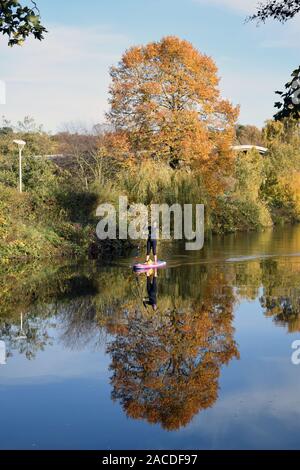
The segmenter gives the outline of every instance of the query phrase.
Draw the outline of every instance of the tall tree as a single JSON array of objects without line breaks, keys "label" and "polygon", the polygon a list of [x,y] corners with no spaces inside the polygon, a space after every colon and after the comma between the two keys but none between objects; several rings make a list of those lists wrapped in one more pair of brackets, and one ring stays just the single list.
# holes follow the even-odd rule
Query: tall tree
[{"label": "tall tree", "polygon": [[44,33],[48,31],[41,23],[40,13],[36,4],[33,0],[31,0],[31,6],[23,5],[17,0],[0,0],[0,34],[8,36],[8,46],[21,45],[31,34],[35,39],[42,40],[44,37]]},{"label": "tall tree", "polygon": [[147,157],[167,162],[174,168],[184,165],[205,168],[212,164],[216,164],[220,170],[230,158],[230,148],[234,135],[234,125],[239,111],[228,102],[221,99],[218,84],[217,67],[211,58],[202,54],[187,41],[171,36],[145,46],[133,47],[126,51],[117,67],[111,69],[112,84],[110,90],[110,98],[111,110],[108,116],[116,131],[124,133],[129,141],[132,152],[139,157]]}]

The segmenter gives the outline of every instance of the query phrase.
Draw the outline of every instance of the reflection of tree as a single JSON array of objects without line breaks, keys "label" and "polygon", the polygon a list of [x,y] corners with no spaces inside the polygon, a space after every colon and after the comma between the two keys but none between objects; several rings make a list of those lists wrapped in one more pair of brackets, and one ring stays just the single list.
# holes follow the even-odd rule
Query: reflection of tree
[{"label": "reflection of tree", "polygon": [[128,416],[138,419],[146,419],[152,423],[161,423],[164,428],[171,430],[187,425],[196,413],[213,405],[218,396],[218,382],[222,365],[227,364],[233,358],[238,356],[238,351],[233,338],[232,315],[232,297],[213,296],[195,305],[192,300],[183,302],[180,306],[169,309],[163,313],[144,316],[137,310],[127,311],[127,330],[117,335],[107,349],[112,358],[112,371],[113,399],[120,401]]},{"label": "reflection of tree", "polygon": [[[31,359],[51,341],[47,332],[50,328],[56,326],[60,334],[60,338],[66,347],[74,349],[79,349],[84,347],[92,341],[97,344],[101,338],[102,327],[110,322],[115,323],[114,315],[125,302],[126,296],[130,296],[128,275],[127,271],[102,269],[100,273],[95,266],[61,266],[54,264],[49,267],[42,265],[18,265],[15,270],[10,268],[0,276],[0,339],[6,342],[9,358],[14,350]],[[25,337],[20,338],[20,314],[24,316]]]},{"label": "reflection of tree", "polygon": [[[269,233],[262,235],[243,235],[245,245],[238,246],[235,236],[225,240],[229,250],[253,255],[252,260],[228,263],[216,262],[197,264],[190,262],[159,273],[158,311],[143,308],[143,300],[147,294],[144,277],[137,278],[126,269],[118,268],[99,268],[95,265],[78,266],[19,267],[18,271],[11,270],[0,278],[0,340],[5,340],[8,356],[17,351],[30,359],[52,342],[51,336],[55,336],[68,349],[96,348],[108,334],[110,341],[108,349],[111,359],[113,398],[119,401],[128,416],[159,424],[170,430],[186,425],[195,414],[213,405],[218,398],[218,384],[222,366],[239,355],[233,338],[232,313],[235,302],[244,298],[255,299],[262,288],[261,304],[267,316],[271,316],[275,323],[283,326],[290,331],[300,331],[300,268],[299,257],[287,258],[282,256],[290,250],[297,252],[300,241],[300,230],[298,236],[280,235],[280,247],[276,245]],[[273,247],[279,258],[262,259],[255,257],[257,247],[261,245]],[[24,339],[20,338],[20,312],[24,312]],[[213,248],[208,246],[212,251],[207,258],[213,258]]]},{"label": "reflection of tree", "polygon": [[22,330],[21,331],[19,326],[15,324],[6,322],[0,325],[0,337],[6,344],[7,357],[11,357],[13,355],[13,351],[17,351],[19,354],[23,354],[29,361],[35,358],[38,351],[42,351],[48,345],[52,345],[52,339],[49,334],[49,330],[52,326],[50,322],[33,315],[29,315],[25,320]]},{"label": "reflection of tree", "polygon": [[273,317],[274,322],[285,327],[288,327],[289,332],[295,332],[300,331],[300,290],[299,288],[296,298],[290,297],[262,297],[261,302],[262,306],[266,309],[266,315]]},{"label": "reflection of tree", "polygon": [[233,284],[237,289],[236,291],[240,299],[254,300],[258,297],[259,293],[259,288],[261,284],[261,269],[259,260],[255,260],[242,264],[236,264],[233,266],[234,270],[234,275]]},{"label": "reflection of tree", "polygon": [[266,315],[273,318],[275,323],[284,327],[288,327],[289,332],[293,332],[300,331],[300,268],[299,263],[292,263],[290,259],[282,261],[268,260],[261,263],[262,275],[264,290],[263,294],[260,300],[262,306],[265,310]]}]

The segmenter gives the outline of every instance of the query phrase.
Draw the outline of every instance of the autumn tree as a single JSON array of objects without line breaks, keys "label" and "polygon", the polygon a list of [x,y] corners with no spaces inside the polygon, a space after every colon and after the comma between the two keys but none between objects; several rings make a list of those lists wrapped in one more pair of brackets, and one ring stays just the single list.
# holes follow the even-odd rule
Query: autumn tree
[{"label": "autumn tree", "polygon": [[234,137],[234,125],[239,111],[227,101],[221,99],[218,84],[217,67],[211,58],[202,54],[187,41],[171,36],[144,46],[133,47],[126,51],[119,64],[111,69],[112,84],[110,90],[110,98],[111,110],[107,116],[117,132],[126,135],[129,142],[131,151],[137,159],[148,158],[167,163],[174,168],[185,166],[199,168],[203,171],[210,169],[216,176],[231,158],[230,146]]},{"label": "autumn tree", "polygon": [[0,34],[6,35],[8,38],[8,46],[22,45],[29,36],[33,36],[35,39],[42,40],[44,37],[44,33],[48,31],[41,23],[40,13],[35,2],[31,0],[31,6],[23,5],[17,0],[4,0],[0,2]]}]

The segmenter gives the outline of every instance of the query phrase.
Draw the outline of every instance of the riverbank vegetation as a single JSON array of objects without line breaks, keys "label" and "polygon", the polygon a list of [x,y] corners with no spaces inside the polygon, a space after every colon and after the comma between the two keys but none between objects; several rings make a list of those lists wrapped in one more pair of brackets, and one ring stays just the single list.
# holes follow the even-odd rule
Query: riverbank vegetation
[{"label": "riverbank vegetation", "polygon": [[[197,51],[191,44],[174,37],[167,37],[158,42],[126,51],[119,64],[111,70],[110,107],[107,125],[99,125],[88,131],[74,126],[50,136],[29,117],[15,125],[4,119],[0,128],[0,252],[2,264],[12,259],[66,256],[90,256],[100,258],[122,253],[130,246],[117,241],[99,242],[96,237],[96,208],[102,201],[117,205],[119,195],[127,196],[130,204],[136,202],[148,205],[152,203],[204,203],[206,210],[206,230],[217,233],[259,229],[277,224],[298,222],[300,218],[300,140],[298,121],[290,118],[267,122],[263,129],[237,124],[239,110],[221,98],[218,87],[218,72],[213,60]],[[13,139],[26,140],[23,162],[23,174],[24,194],[18,194],[18,154]],[[262,145],[269,149],[264,156],[253,150],[246,153],[237,153],[232,150],[234,144]]]}]

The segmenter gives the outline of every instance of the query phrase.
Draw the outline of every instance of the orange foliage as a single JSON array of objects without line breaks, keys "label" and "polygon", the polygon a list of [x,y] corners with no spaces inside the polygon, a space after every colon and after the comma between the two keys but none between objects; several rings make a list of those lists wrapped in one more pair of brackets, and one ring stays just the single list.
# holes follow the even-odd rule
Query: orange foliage
[{"label": "orange foliage", "polygon": [[197,169],[213,181],[213,172],[217,175],[226,171],[233,157],[230,147],[234,138],[234,127],[238,114],[238,108],[234,108],[229,102],[221,99],[218,84],[217,67],[211,58],[200,53],[188,42],[175,37],[165,37],[161,41],[138,47],[133,47],[125,52],[120,63],[111,70],[112,84],[110,90],[111,111],[108,116],[116,131],[123,133],[127,136],[131,151],[137,158],[146,155],[167,162],[174,168],[184,165]]},{"label": "orange foliage", "polygon": [[165,429],[174,430],[187,425],[196,413],[212,406],[218,398],[218,384],[221,367],[235,357],[240,357],[233,336],[232,315],[233,297],[231,292],[216,292],[215,284],[221,285],[222,279],[219,275],[211,287],[207,285],[206,298],[195,304],[191,301],[183,307],[171,309],[154,316],[141,315],[135,307],[127,312],[127,330],[117,334],[107,350],[112,356],[112,371],[113,399],[120,401],[128,416],[137,419],[145,419],[151,423],[160,423]]},{"label": "orange foliage", "polygon": [[126,133],[122,131],[118,132],[107,132],[101,136],[100,140],[99,138],[98,148],[102,153],[103,156],[108,156],[118,161],[122,166],[122,164],[126,166],[132,164],[133,158],[134,158],[131,151],[130,144],[128,137]]}]

